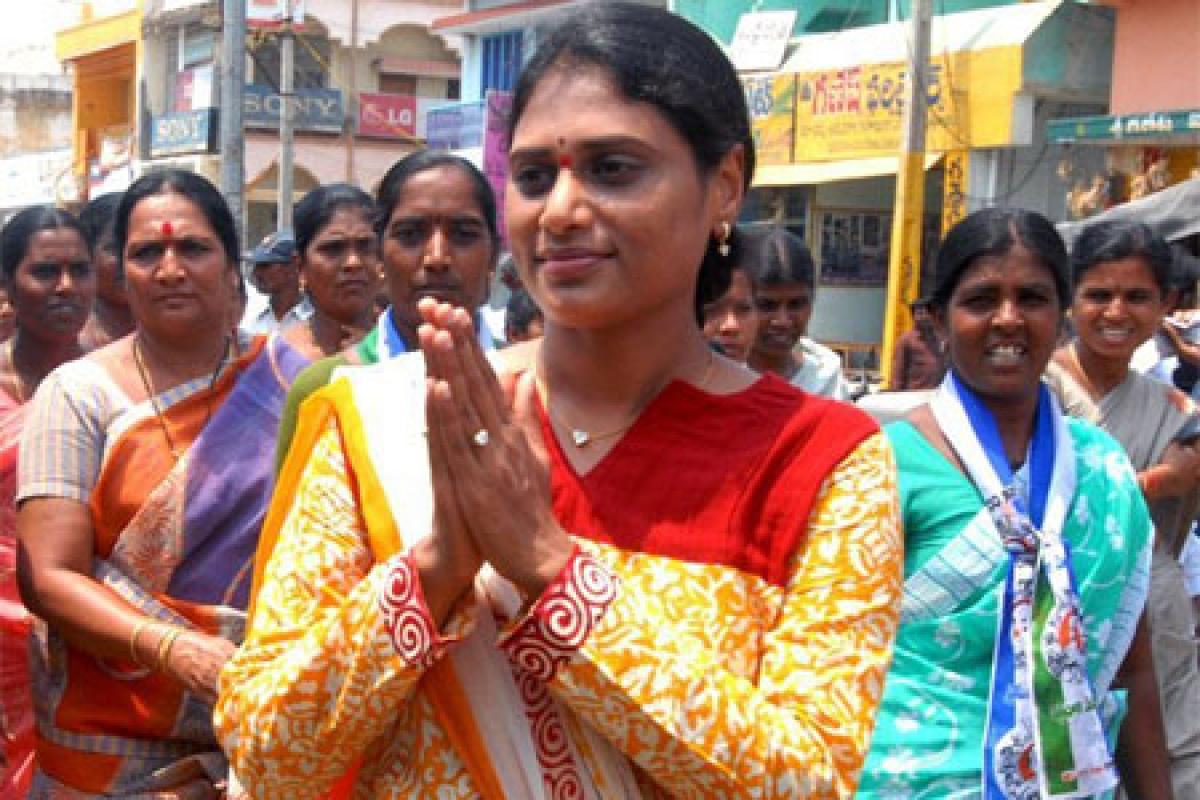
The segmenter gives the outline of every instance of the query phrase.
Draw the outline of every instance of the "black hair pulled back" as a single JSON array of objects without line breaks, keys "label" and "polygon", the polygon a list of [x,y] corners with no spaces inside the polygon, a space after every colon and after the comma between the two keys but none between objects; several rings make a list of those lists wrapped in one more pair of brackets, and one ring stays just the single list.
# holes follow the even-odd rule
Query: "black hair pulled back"
[{"label": "black hair pulled back", "polygon": [[953,226],[944,238],[938,251],[935,266],[935,288],[930,298],[931,307],[940,311],[946,309],[955,290],[968,269],[979,259],[987,256],[1002,257],[1019,245],[1028,250],[1050,273],[1056,288],[1059,307],[1065,309],[1070,303],[1070,261],[1064,242],[1052,223],[1042,215],[1028,210],[1012,208],[986,208],[972,213]]},{"label": "black hair pulled back", "polygon": [[360,188],[346,183],[334,183],[320,186],[306,193],[293,210],[293,222],[296,251],[302,258],[313,240],[330,223],[337,212],[343,209],[360,209],[374,225],[375,204],[372,198]]},{"label": "black hair pulled back", "polygon": [[1168,243],[1146,224],[1134,221],[1102,221],[1086,226],[1075,240],[1071,253],[1073,279],[1076,286],[1087,272],[1100,264],[1128,259],[1140,259],[1149,267],[1162,296],[1174,287],[1172,273],[1174,257]]},{"label": "black hair pulled back", "polygon": [[37,233],[47,230],[69,229],[77,232],[89,250],[91,249],[86,230],[76,217],[69,212],[49,205],[40,205],[25,208],[13,216],[4,226],[0,234],[0,264],[5,282],[11,283],[21,262],[27,255],[31,241]]}]

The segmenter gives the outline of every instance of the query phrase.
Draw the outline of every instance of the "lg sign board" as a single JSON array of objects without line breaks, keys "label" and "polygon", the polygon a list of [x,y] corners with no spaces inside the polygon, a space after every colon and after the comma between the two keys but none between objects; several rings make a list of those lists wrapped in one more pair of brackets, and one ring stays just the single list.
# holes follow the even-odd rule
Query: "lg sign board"
[{"label": "lg sign board", "polygon": [[361,92],[359,96],[358,131],[360,135],[381,138],[408,138],[416,135],[417,100],[414,96],[408,95]]}]

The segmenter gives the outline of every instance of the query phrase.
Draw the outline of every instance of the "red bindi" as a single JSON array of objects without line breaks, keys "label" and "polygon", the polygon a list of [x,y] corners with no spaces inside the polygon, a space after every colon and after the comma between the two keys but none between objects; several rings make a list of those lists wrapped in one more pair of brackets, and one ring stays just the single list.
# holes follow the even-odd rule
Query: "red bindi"
[{"label": "red bindi", "polygon": [[161,232],[163,236],[169,239],[173,237],[174,233],[173,227],[170,221],[163,221],[161,224]]}]

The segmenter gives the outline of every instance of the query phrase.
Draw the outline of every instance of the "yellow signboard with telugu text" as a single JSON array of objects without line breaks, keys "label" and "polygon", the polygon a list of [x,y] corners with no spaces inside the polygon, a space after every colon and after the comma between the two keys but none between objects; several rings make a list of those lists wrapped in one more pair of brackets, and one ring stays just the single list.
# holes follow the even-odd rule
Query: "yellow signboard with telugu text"
[{"label": "yellow signboard with telugu text", "polygon": [[[897,155],[901,148],[904,103],[910,71],[905,63],[854,66],[795,74],[794,163],[815,162]],[[1013,102],[1021,83],[1021,50],[1020,46],[939,54],[928,62],[924,84],[927,106],[926,153],[1011,145],[1013,136]]]}]

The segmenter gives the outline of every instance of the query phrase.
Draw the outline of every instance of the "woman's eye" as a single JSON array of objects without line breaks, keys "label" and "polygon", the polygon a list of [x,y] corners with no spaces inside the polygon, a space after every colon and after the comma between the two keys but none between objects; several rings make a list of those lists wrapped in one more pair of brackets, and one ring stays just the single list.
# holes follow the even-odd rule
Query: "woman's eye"
[{"label": "woman's eye", "polygon": [[549,165],[529,165],[518,168],[512,175],[513,183],[522,195],[528,197],[539,197],[550,191],[557,177],[557,170]]},{"label": "woman's eye", "polygon": [[456,223],[451,226],[450,231],[450,238],[454,244],[462,246],[468,246],[477,242],[482,236],[482,230],[479,225],[472,223]]},{"label": "woman's eye", "polygon": [[626,185],[636,179],[641,171],[641,166],[628,158],[609,156],[595,158],[588,166],[588,172],[592,179],[603,185],[616,186]]},{"label": "woman's eye", "polygon": [[141,247],[135,247],[129,250],[127,256],[127,260],[140,264],[146,264],[151,263],[161,257],[162,249],[161,245],[148,245]]},{"label": "woman's eye", "polygon": [[1021,299],[1022,303],[1027,306],[1036,307],[1041,307],[1046,305],[1050,302],[1050,298],[1040,293],[1027,293]]},{"label": "woman's eye", "polygon": [[320,244],[317,250],[325,259],[339,261],[343,259],[347,250],[347,243],[342,241],[331,241]]},{"label": "woman's eye", "polygon": [[70,268],[71,275],[74,280],[85,280],[91,276],[92,272],[91,263],[84,261],[73,263]]},{"label": "woman's eye", "polygon": [[974,311],[982,311],[988,309],[993,305],[993,301],[991,297],[987,295],[976,295],[963,298],[962,305],[967,308]]},{"label": "woman's eye", "polygon": [[56,265],[50,264],[37,264],[32,267],[31,272],[33,277],[40,282],[45,282],[57,279],[60,271]]},{"label": "woman's eye", "polygon": [[409,247],[417,246],[424,242],[426,235],[426,226],[408,223],[395,226],[391,229],[392,238],[399,242],[402,246]]},{"label": "woman's eye", "polygon": [[183,240],[178,244],[178,248],[181,255],[188,257],[198,257],[206,254],[211,250],[206,243],[195,240]]}]

